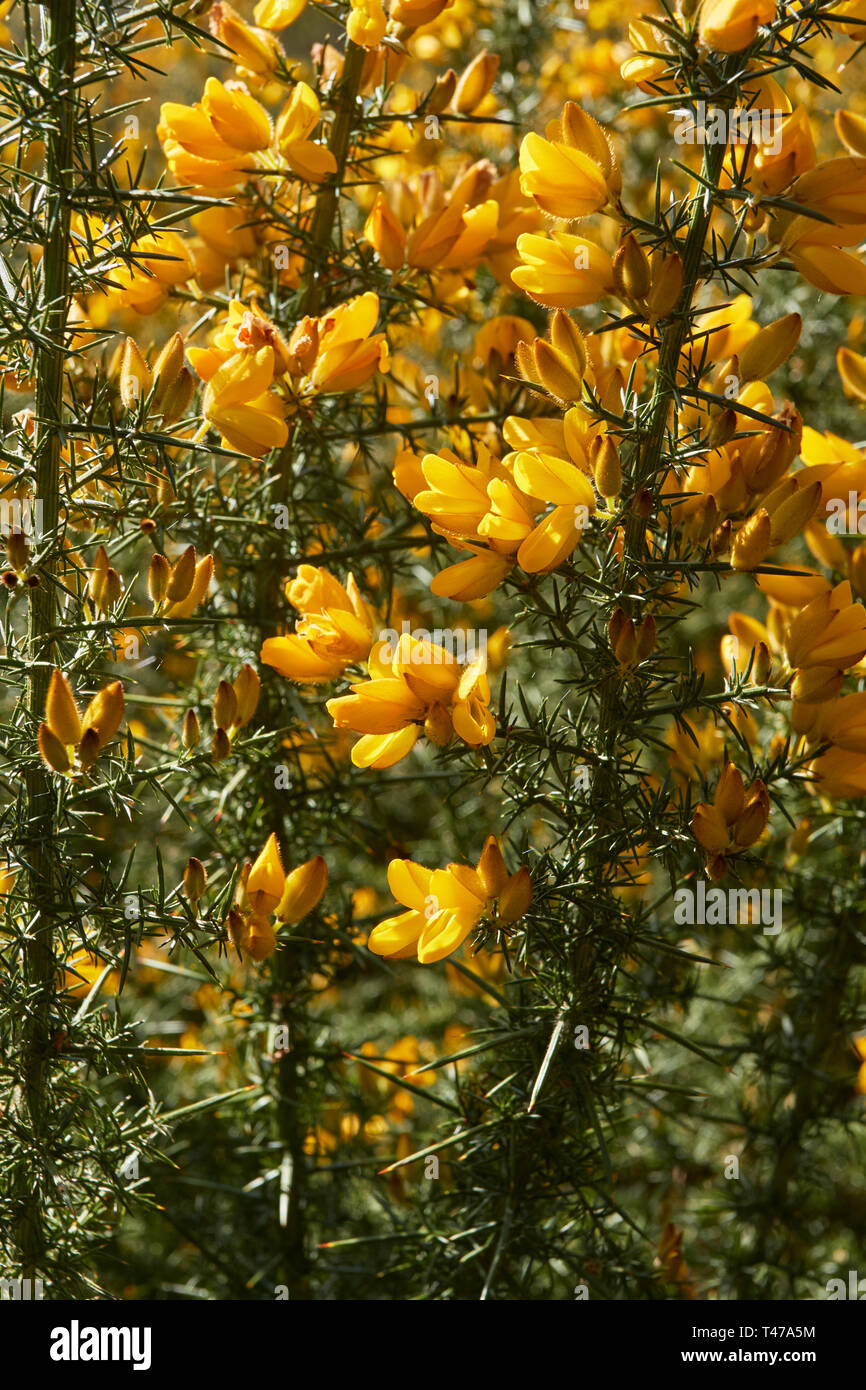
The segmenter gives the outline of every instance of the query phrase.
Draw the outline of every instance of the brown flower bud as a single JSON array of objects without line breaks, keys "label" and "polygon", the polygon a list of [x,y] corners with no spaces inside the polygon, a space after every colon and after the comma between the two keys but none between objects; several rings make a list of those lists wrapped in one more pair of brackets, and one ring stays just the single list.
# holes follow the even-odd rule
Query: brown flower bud
[{"label": "brown flower bud", "polygon": [[186,713],[181,734],[183,747],[187,752],[191,751],[199,745],[201,736],[199,720],[195,709],[190,708]]},{"label": "brown flower bud", "polygon": [[183,874],[183,889],[186,896],[194,908],[204,894],[207,882],[207,873],[205,867],[199,859],[193,856],[188,861]]},{"label": "brown flower bud", "polygon": [[228,731],[236,724],[238,709],[238,700],[233,686],[224,679],[219,682],[213,704],[213,720],[218,729]]}]

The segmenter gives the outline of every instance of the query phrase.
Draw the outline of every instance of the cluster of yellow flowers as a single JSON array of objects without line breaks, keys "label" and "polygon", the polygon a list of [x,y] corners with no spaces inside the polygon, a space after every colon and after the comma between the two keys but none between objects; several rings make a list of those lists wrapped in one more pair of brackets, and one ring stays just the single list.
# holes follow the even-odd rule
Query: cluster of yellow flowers
[{"label": "cluster of yellow flowers", "polygon": [[[206,203],[191,219],[192,236],[164,227],[134,240],[132,259],[116,260],[119,224],[73,217],[72,257],[81,265],[100,263],[103,283],[76,303],[76,325],[81,343],[119,312],[153,315],[175,294],[212,299],[205,346],[174,332],[152,359],[128,336],[111,368],[128,415],[197,444],[213,432],[222,450],[254,461],[290,448],[293,429],[315,423],[322,398],[376,389],[388,425],[398,434],[421,374],[408,330],[390,321],[381,288],[427,288],[437,308],[472,305],[472,274],[483,265],[505,292],[519,291],[552,313],[545,334],[514,314],[489,318],[476,337],[468,417],[435,450],[401,447],[392,463],[393,484],[431,529],[465,557],[434,574],[429,589],[439,599],[478,605],[502,585],[563,570],[587,533],[621,554],[630,510],[643,522],[641,494],[624,504],[624,443],[641,390],[661,377],[659,324],[676,312],[685,285],[681,237],[641,239],[638,219],[625,207],[622,165],[613,136],[575,100],[520,143],[517,169],[481,160],[423,156],[410,138],[412,122],[481,121],[495,148],[497,58],[483,50],[460,73],[444,71],[421,101],[402,79],[407,63],[463,43],[464,10],[442,0],[352,0],[345,24],[351,49],[318,48],[315,85],[296,76],[276,35],[299,20],[305,0],[260,0],[251,24],[222,0],[210,12],[211,30],[237,61],[232,80],[207,79],[199,102],[164,102],[157,131],[170,175]],[[790,730],[813,755],[805,774],[818,795],[854,795],[866,790],[863,699],[842,686],[866,656],[865,550],[850,555],[822,526],[836,497],[866,484],[866,461],[859,450],[809,429],[791,403],[777,403],[766,381],[792,357],[803,325],[795,312],[759,328],[747,294],[725,304],[708,299],[671,365],[678,407],[671,425],[686,460],[663,479],[664,525],[733,571],[752,574],[772,606],[766,626],[736,613],[721,654],[737,673],[790,688]],[[486,662],[478,653],[463,662],[432,636],[377,637],[379,619],[354,578],[302,562],[285,592],[299,615],[293,632],[266,638],[260,660],[290,681],[317,686],[350,676],[349,690],[325,702],[335,728],[358,735],[350,757],[358,768],[385,770],[407,756],[419,740],[483,750],[497,734]],[[835,128],[846,153],[820,159],[808,107],[795,104],[761,62],[748,58],[747,103],[781,115],[779,139],[725,149],[719,184],[743,200],[742,232],[772,266],[783,261],[819,290],[842,295],[866,291],[866,269],[853,251],[866,221],[866,120],[854,111],[837,112]],[[373,932],[371,950],[432,960],[452,952],[483,917],[511,925],[530,905],[525,868],[505,883],[500,850],[489,840],[477,869],[425,870],[405,859],[391,865],[391,888],[410,911]],[[358,215],[345,218],[346,255],[376,266],[379,288],[342,298],[333,279],[308,292],[316,273],[315,218],[344,182],[350,137],[345,107],[331,101],[353,65],[356,89],[379,106],[382,133],[366,156],[374,176],[351,190]],[[765,788],[725,765],[712,804],[700,803],[692,826],[714,876],[763,833],[770,810]],[[644,17],[631,24],[620,80],[653,96],[678,91],[679,38],[693,27],[685,12],[676,20]],[[275,938],[267,918],[289,921],[274,887],[282,872],[274,836],[243,881],[231,932],[248,956],[262,959]],[[39,747],[53,769],[86,768],[120,723],[97,709],[81,723],[62,700],[56,672]],[[701,58],[745,52],[777,14],[774,0],[704,0],[693,29]],[[146,581],[155,619],[186,619],[208,596],[214,562],[189,546],[173,560],[154,553]],[[258,706],[258,676],[248,663],[234,683],[222,680],[214,701],[213,758],[222,761]],[[606,629],[611,655],[622,680],[657,650],[657,614],[618,609]],[[802,570],[788,577],[767,573],[766,559],[801,535],[837,579]],[[101,546],[88,579],[88,599],[98,616],[112,611],[124,593],[121,579]],[[297,319],[284,326],[268,308],[263,255],[283,286],[299,290]],[[517,387],[524,414],[505,411],[495,425],[472,424],[504,380]],[[866,399],[866,360],[843,348],[838,365],[848,394]],[[570,311],[600,303],[611,315],[605,332],[583,333]],[[829,6],[827,22],[856,33],[856,4]],[[199,743],[197,717],[189,712],[182,739],[188,752]],[[27,575],[27,557],[17,547],[11,575]],[[200,382],[200,418],[185,421]],[[709,223],[720,230],[727,211],[719,205]]]}]

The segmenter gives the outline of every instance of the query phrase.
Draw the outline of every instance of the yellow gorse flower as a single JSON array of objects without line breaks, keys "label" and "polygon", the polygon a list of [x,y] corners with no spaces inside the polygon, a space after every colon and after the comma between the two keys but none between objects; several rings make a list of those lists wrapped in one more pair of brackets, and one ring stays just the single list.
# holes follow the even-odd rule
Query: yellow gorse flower
[{"label": "yellow gorse flower", "polygon": [[595,120],[572,102],[567,102],[560,119],[549,123],[545,138],[533,133],[524,138],[520,151],[521,187],[548,216],[574,221],[601,210],[617,198],[621,190],[621,176],[607,135]]},{"label": "yellow gorse flower", "polygon": [[483,653],[463,666],[451,651],[434,642],[403,633],[393,645],[387,640],[374,645],[368,663],[369,680],[351,685],[351,694],[328,700],[327,707],[336,727],[349,729],[361,735],[351,751],[354,765],[379,769],[389,767],[408,754],[422,733],[433,743],[444,747],[454,735],[473,748],[488,745],[495,735],[495,720],[489,708],[490,692]]},{"label": "yellow gorse flower", "polygon": [[288,679],[304,683],[318,683],[330,681],[342,675],[347,666],[359,664],[368,658],[373,641],[373,620],[369,609],[361,595],[353,575],[348,575],[344,586],[323,568],[301,565],[296,578],[286,585],[287,599],[302,613],[295,626],[295,634],[266,639],[261,648],[261,660]]},{"label": "yellow gorse flower", "polygon": [[727,870],[728,858],[754,845],[766,829],[770,811],[770,802],[766,787],[761,779],[755,778],[747,789],[740,771],[731,763],[726,763],[719,778],[712,803],[700,803],[695,808],[692,819],[692,828],[694,836],[707,855],[707,872],[712,879],[722,878]]},{"label": "yellow gorse flower", "polygon": [[257,962],[264,960],[276,948],[278,931],[284,926],[297,923],[313,911],[320,901],[327,885],[327,867],[323,858],[317,856],[287,873],[284,868],[277,836],[272,833],[255,861],[245,865],[240,878],[233,908],[229,914],[228,929],[233,942],[244,955]]},{"label": "yellow gorse flower", "polygon": [[54,771],[64,774],[79,774],[88,771],[98,756],[115,738],[124,714],[124,696],[121,681],[113,682],[93,696],[82,716],[66,676],[56,668],[52,673],[46,698],[45,719],[38,730],[38,747],[44,762]]},{"label": "yellow gorse flower", "polygon": [[375,954],[396,958],[416,957],[421,964],[435,963],[456,951],[484,918],[490,917],[492,925],[503,927],[514,924],[527,912],[532,900],[532,883],[528,868],[524,867],[509,876],[498,840],[493,836],[488,836],[476,867],[452,863],[445,869],[431,870],[410,860],[394,859],[388,866],[388,883],[394,898],[408,910],[378,924],[370,934],[367,945]]}]

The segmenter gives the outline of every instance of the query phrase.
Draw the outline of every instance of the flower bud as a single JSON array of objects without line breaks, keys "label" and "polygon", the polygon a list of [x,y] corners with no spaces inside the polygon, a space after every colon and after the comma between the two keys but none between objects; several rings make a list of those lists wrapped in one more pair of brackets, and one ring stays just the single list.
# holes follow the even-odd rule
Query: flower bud
[{"label": "flower bud", "polygon": [[547,391],[561,401],[570,402],[581,400],[583,393],[583,378],[574,368],[566,355],[544,340],[537,340],[532,353],[537,377]]},{"label": "flower bud", "polygon": [[477,867],[477,871],[481,879],[488,898],[498,898],[505,886],[509,877],[500,846],[495,836],[489,835],[486,840]]},{"label": "flower bud", "polygon": [[[173,424],[183,416],[192,399],[195,388],[195,378],[188,368],[184,366],[173,383],[167,389],[161,399],[160,404],[164,424]],[[170,486],[169,480],[163,478],[160,482],[160,488],[166,483]],[[173,500],[173,489],[171,489],[172,496],[170,500]]]},{"label": "flower bud", "polygon": [[183,888],[185,895],[195,909],[198,902],[204,894],[207,882],[207,873],[205,867],[197,857],[190,857],[185,868],[183,876]]},{"label": "flower bud", "polygon": [[187,597],[191,591],[196,569],[196,551],[194,546],[190,545],[183,552],[171,568],[166,587],[165,596],[169,602],[181,601]]},{"label": "flower bud", "polygon": [[660,259],[654,256],[652,264],[652,282],[647,301],[648,312],[652,321],[665,318],[675,310],[683,291],[684,277],[682,262],[678,253],[674,252]]},{"label": "flower bud", "polygon": [[594,480],[600,495],[607,499],[616,499],[622,490],[622,470],[618,450],[611,436],[605,435],[601,441],[593,462]]},{"label": "flower bud", "polygon": [[655,619],[652,614],[647,614],[642,621],[636,631],[635,652],[634,659],[637,665],[646,660],[655,649],[657,642],[657,627]]},{"label": "flower bud", "polygon": [[767,511],[762,508],[747,520],[735,535],[731,548],[731,567],[736,570],[752,570],[762,563],[771,546],[771,521]]},{"label": "flower bud", "polygon": [[499,920],[506,925],[515,923],[529,910],[533,896],[533,886],[528,866],[524,866],[510,877],[499,896],[498,906]]},{"label": "flower bud", "polygon": [[229,731],[236,723],[238,708],[238,700],[233,686],[223,678],[218,685],[213,704],[213,721],[218,729]]},{"label": "flower bud", "polygon": [[114,739],[123,717],[125,705],[123,687],[119,680],[110,684],[96,694],[90,702],[82,718],[82,727],[85,734],[91,729],[95,730],[98,740],[98,748],[103,748]]},{"label": "flower bud", "polygon": [[284,889],[275,911],[278,921],[290,924],[294,924],[310,913],[319,903],[324,893],[327,883],[327,866],[322,856],[317,856],[292,871],[286,876]]},{"label": "flower bud", "polygon": [[250,664],[245,662],[233,683],[233,689],[236,697],[237,707],[234,722],[235,726],[239,728],[245,726],[252,718],[258,705],[261,689],[261,681],[256,671]]},{"label": "flower bud", "polygon": [[76,745],[81,741],[82,727],[79,711],[67,679],[59,670],[55,669],[52,674],[46,699],[45,712],[45,721],[52,734],[66,747]]},{"label": "flower bud", "polygon": [[374,249],[383,265],[391,271],[397,271],[404,265],[407,239],[404,229],[388,204],[381,191],[377,196],[374,206],[364,225],[364,237]]},{"label": "flower bud", "polygon": [[6,549],[9,562],[18,575],[24,573],[28,566],[30,555],[29,547],[24,533],[20,530],[11,530],[6,541]]},{"label": "flower bud", "polygon": [[175,332],[168,340],[160,352],[152,368],[152,374],[155,388],[154,393],[154,403],[161,405],[166,392],[177,380],[184,366],[184,342],[180,332]]},{"label": "flower bud", "polygon": [[236,10],[225,0],[220,0],[210,8],[208,17],[211,33],[233,51],[241,65],[258,76],[267,77],[277,66],[281,52],[279,44],[265,31],[246,24]]},{"label": "flower bud", "polygon": [[575,373],[582,378],[587,374],[588,356],[585,337],[578,325],[564,309],[557,309],[550,318],[550,341],[557,350],[568,358]]},{"label": "flower bud", "polygon": [[499,67],[499,57],[483,49],[469,65],[458,80],[453,101],[453,108],[458,114],[467,115],[472,113],[480,104],[491,88]]},{"label": "flower bud", "polygon": [[751,674],[752,683],[761,686],[767,684],[772,665],[771,653],[766,643],[760,641],[755,648]]},{"label": "flower bud", "polygon": [[152,379],[150,370],[134,339],[127,337],[125,343],[121,361],[119,389],[122,402],[127,410],[136,412],[140,401],[144,399],[151,389]]},{"label": "flower bud", "polygon": [[54,771],[61,773],[69,772],[71,765],[67,750],[62,741],[52,731],[46,722],[39,725],[37,742],[40,754],[44,762]]},{"label": "flower bud", "polygon": [[739,352],[740,379],[743,384],[755,380],[764,380],[788,359],[796,346],[802,329],[802,319],[798,313],[791,313],[762,328]]},{"label": "flower bud", "polygon": [[147,591],[155,609],[160,605],[166,596],[168,584],[171,573],[171,567],[167,557],[157,552],[152,558],[149,566],[147,580]]},{"label": "flower bud", "polygon": [[195,709],[190,708],[186,713],[183,725],[181,738],[184,749],[189,753],[199,745],[201,736],[199,720]]},{"label": "flower bud", "polygon": [[631,665],[635,659],[636,647],[635,630],[633,621],[625,613],[622,609],[618,608],[615,612],[609,624],[608,633],[615,658],[622,668]]},{"label": "flower bud", "polygon": [[633,233],[628,233],[621,243],[613,258],[613,278],[617,296],[625,302],[639,309],[643,301],[647,298],[651,285],[650,263],[646,254]]},{"label": "flower bud", "polygon": [[424,106],[424,113],[438,115],[445,111],[453,99],[457,84],[457,77],[453,68],[449,68],[446,72],[437,78]]}]

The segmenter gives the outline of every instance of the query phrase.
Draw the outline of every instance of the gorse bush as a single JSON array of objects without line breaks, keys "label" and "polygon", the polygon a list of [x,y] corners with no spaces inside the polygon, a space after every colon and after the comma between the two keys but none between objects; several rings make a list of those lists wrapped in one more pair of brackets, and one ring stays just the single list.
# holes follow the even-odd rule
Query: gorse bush
[{"label": "gorse bush", "polygon": [[5,1278],[42,1278],[47,1298],[578,1299],[817,1298],[866,1256],[862,1242],[866,727],[866,465],[862,435],[866,177],[859,0],[777,6],[774,0],[706,0],[669,7],[461,0],[262,0],[251,13],[225,3],[56,0],[4,7],[2,86],[3,619],[0,1245]]}]

